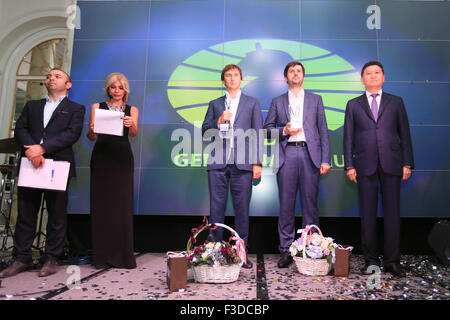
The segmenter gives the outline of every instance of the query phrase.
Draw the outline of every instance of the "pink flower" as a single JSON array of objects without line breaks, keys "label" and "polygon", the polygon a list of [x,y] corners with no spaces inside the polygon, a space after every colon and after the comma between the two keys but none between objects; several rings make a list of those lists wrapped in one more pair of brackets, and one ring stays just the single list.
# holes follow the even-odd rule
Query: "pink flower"
[{"label": "pink flower", "polygon": [[330,254],[330,251],[327,249],[324,250],[324,255],[326,256]]}]

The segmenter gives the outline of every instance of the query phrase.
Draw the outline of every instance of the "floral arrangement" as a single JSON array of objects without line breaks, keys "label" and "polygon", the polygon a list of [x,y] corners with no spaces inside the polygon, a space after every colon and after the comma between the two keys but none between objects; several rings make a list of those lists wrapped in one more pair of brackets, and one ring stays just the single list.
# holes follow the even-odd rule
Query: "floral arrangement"
[{"label": "floral arrangement", "polygon": [[238,264],[242,262],[241,258],[237,255],[236,246],[232,246],[229,242],[221,241],[223,242],[210,242],[206,241],[203,245],[195,247],[188,257],[189,264],[192,266],[208,265],[213,266],[223,266],[227,265]]},{"label": "floral arrangement", "polygon": [[303,257],[303,242],[305,235],[306,237],[305,252],[306,256],[312,259],[327,259],[327,262],[331,264],[335,262],[335,249],[338,245],[334,243],[334,239],[328,237],[326,238],[317,233],[308,234],[309,229],[307,225],[307,227],[298,231],[298,233],[302,233],[302,236],[296,240],[292,243],[289,249],[291,256]]}]

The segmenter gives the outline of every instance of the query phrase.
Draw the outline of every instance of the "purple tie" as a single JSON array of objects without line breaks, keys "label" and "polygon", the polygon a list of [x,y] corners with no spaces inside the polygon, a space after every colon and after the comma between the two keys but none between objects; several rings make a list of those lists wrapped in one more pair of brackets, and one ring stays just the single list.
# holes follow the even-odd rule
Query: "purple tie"
[{"label": "purple tie", "polygon": [[371,109],[373,116],[375,120],[376,121],[377,121],[378,113],[378,107],[377,103],[376,98],[378,95],[378,93],[374,94],[371,94],[371,95],[373,99],[371,105]]}]

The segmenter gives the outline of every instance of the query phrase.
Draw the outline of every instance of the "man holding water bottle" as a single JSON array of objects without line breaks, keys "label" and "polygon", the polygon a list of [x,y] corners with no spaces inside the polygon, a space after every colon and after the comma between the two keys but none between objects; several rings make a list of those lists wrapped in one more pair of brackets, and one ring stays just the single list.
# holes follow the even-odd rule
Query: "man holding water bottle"
[{"label": "man holding water bottle", "polygon": [[[231,64],[224,67],[221,74],[221,79],[226,88],[226,95],[216,99],[210,102],[202,127],[202,133],[205,137],[211,137],[215,144],[209,155],[207,167],[210,199],[210,223],[224,223],[228,192],[230,187],[235,217],[235,229],[247,246],[249,229],[249,210],[252,187],[252,180],[258,180],[261,176],[261,164],[258,154],[258,137],[263,125],[263,119],[259,101],[255,98],[242,94],[240,87],[242,80],[242,70],[236,65]],[[217,229],[210,232],[210,240],[221,241],[223,230]],[[242,267],[246,268],[252,268],[252,263],[249,259]]]}]

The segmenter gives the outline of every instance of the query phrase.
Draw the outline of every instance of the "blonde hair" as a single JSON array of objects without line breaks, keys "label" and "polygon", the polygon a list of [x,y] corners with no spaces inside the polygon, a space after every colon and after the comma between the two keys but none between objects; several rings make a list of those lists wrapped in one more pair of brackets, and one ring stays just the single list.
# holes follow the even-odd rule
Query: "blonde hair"
[{"label": "blonde hair", "polygon": [[118,81],[121,83],[125,92],[123,99],[124,103],[128,100],[129,92],[130,94],[130,89],[128,80],[124,74],[120,73],[112,73],[106,78],[104,91],[109,98],[112,98],[110,94],[109,93],[109,89],[112,84]]}]

